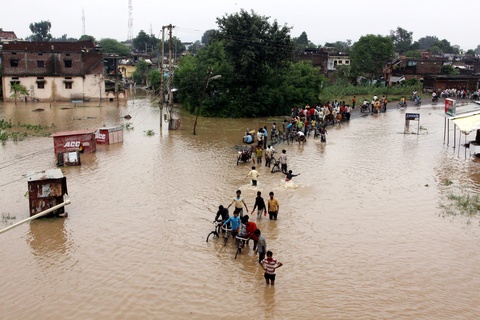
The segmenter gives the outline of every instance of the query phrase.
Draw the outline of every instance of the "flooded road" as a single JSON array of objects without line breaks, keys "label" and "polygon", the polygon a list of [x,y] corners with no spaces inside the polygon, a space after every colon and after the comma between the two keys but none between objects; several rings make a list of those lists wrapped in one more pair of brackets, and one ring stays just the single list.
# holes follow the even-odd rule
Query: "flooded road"
[{"label": "flooded road", "polygon": [[[290,169],[301,175],[293,179],[295,187],[284,186],[283,175],[260,166],[258,187],[251,187],[246,177],[252,163],[236,165],[234,145],[240,144],[245,128],[271,127],[272,119],[199,119],[196,136],[192,136],[194,118],[183,113],[181,130],[168,132],[165,122],[161,131],[159,111],[142,96],[117,106],[113,103],[74,108],[70,105],[0,104],[0,118],[28,124],[55,125],[54,132],[130,124],[133,130],[124,130],[124,143],[98,146],[95,154],[82,154],[82,166],[62,168],[72,204],[66,207],[68,218],[33,221],[0,235],[0,319],[230,319],[237,316],[265,319],[475,319],[480,313],[480,250],[480,227],[478,218],[461,214],[450,195],[476,195],[480,190],[480,160],[443,143],[442,107],[422,106],[407,111],[420,113],[421,134],[403,134],[405,111],[391,110],[384,114],[364,116],[328,129],[327,145],[310,137],[305,145],[276,145],[276,151],[287,150]],[[278,272],[275,288],[265,286],[263,273],[252,250],[245,250],[235,261],[232,241],[225,247],[217,240],[204,242],[219,204],[228,205],[240,188],[251,211],[257,190],[266,197],[273,190],[280,204],[278,221],[254,220],[266,238],[268,247],[284,265]],[[0,214],[16,218],[0,220],[0,229],[28,217],[27,181],[23,175],[28,171],[55,168],[52,137],[31,137],[19,142],[9,141],[0,147]],[[410,130],[417,131],[416,122],[412,122]],[[44,112],[31,112],[37,108],[45,108]],[[153,130],[156,134],[148,137],[147,130]]]}]

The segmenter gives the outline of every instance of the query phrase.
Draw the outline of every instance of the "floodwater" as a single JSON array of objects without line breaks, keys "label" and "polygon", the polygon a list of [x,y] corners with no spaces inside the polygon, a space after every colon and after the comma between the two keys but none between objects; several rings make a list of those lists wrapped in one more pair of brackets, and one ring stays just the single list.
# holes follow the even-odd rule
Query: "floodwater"
[{"label": "floodwater", "polygon": [[[67,180],[71,205],[67,206],[68,218],[35,220],[0,235],[0,319],[229,319],[235,317],[263,319],[476,319],[480,313],[480,226],[478,217],[464,216],[449,195],[476,195],[480,190],[480,162],[462,148],[453,148],[453,129],[450,141],[444,143],[442,107],[427,106],[407,110],[421,114],[419,134],[403,134],[405,111],[391,110],[384,114],[361,117],[329,129],[326,144],[312,138],[304,145],[276,145],[277,150],[286,149],[291,170],[301,175],[293,179],[295,187],[285,186],[282,175],[261,167],[258,187],[252,187],[245,177],[252,164],[236,165],[234,144],[239,144],[246,128],[270,127],[271,119],[199,119],[198,136],[192,136],[193,118],[183,113],[181,130],[168,132],[165,122],[161,130],[159,109],[152,107],[146,97],[139,96],[125,103],[65,109],[70,104],[0,104],[0,118],[28,124],[56,125],[55,131],[94,128],[131,123],[134,129],[124,131],[124,143],[98,146],[96,153],[82,155],[82,166],[61,168]],[[219,204],[227,205],[240,188],[251,211],[258,189],[266,197],[273,190],[280,203],[279,219],[275,221],[253,219],[266,237],[268,247],[285,266],[278,269],[276,287],[267,287],[253,251],[245,249],[235,261],[233,242],[223,246],[217,238],[206,243],[205,238],[213,228],[211,222]],[[32,137],[20,142],[9,141],[0,148],[0,229],[28,217],[27,182],[24,176],[29,170],[43,170],[56,167],[52,139],[48,137]],[[411,122],[410,130],[417,132],[417,122]],[[37,108],[45,108],[44,112],[31,112]],[[148,137],[147,130],[153,130],[156,134]],[[131,120],[123,119],[129,113]]]}]

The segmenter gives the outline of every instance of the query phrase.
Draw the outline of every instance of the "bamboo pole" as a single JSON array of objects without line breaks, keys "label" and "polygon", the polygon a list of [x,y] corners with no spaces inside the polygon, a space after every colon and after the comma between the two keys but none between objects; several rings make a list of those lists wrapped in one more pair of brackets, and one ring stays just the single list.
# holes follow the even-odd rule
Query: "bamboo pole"
[{"label": "bamboo pole", "polygon": [[21,221],[1,230],[0,229],[0,234],[16,227],[22,224],[35,219],[43,216],[49,213],[67,205],[71,203],[72,202],[68,199],[62,203],[48,209],[35,215]]}]

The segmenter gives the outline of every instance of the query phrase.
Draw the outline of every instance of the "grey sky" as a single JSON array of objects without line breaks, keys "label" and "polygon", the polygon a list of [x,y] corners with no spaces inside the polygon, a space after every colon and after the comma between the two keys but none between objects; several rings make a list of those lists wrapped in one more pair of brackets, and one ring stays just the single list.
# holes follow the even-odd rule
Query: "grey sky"
[{"label": "grey sky", "polygon": [[[163,1],[153,0],[132,0],[133,38],[142,30],[160,37],[162,26],[171,24],[175,26],[174,35],[184,42],[199,40],[206,30],[216,28],[216,18],[244,9],[248,11],[253,10],[258,14],[270,17],[271,22],[276,19],[281,25],[286,24],[292,28],[291,35],[297,38],[304,30],[313,43],[322,45],[326,42],[343,41],[350,39],[356,42],[362,35],[371,34],[388,35],[390,30],[395,29],[399,26],[413,33],[414,40],[429,35],[434,35],[441,39],[447,39],[453,45],[457,44],[464,50],[475,49],[480,41],[475,35],[480,26],[480,20],[475,18],[473,13],[479,5],[474,0],[459,0],[454,2],[445,0],[405,0],[401,1],[367,0],[324,1],[320,0],[212,0],[208,1],[190,0]],[[18,37],[23,38],[30,35],[29,23],[49,20],[52,25],[51,33],[55,37],[61,37],[64,33],[71,37],[80,38],[83,29],[82,9],[85,13],[85,32],[97,39],[112,38],[122,41],[128,38],[128,0],[54,0],[42,1],[24,0],[18,3],[14,1],[2,1],[2,9],[0,13],[0,27],[7,31],[14,31]]]}]

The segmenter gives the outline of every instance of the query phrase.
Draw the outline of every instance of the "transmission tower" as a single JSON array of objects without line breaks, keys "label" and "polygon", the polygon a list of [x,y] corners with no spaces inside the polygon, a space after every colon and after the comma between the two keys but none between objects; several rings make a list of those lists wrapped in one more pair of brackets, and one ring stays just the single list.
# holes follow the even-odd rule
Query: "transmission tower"
[{"label": "transmission tower", "polygon": [[129,0],[128,3],[128,30],[127,41],[132,41],[133,37],[133,26],[132,5],[132,0]]},{"label": "transmission tower", "polygon": [[82,10],[82,35],[85,35],[86,34],[85,27],[85,12],[83,7]]}]

